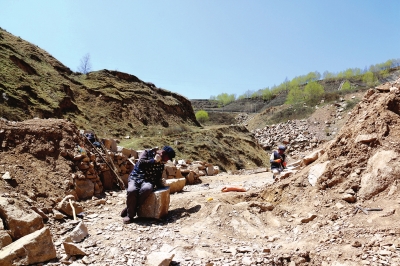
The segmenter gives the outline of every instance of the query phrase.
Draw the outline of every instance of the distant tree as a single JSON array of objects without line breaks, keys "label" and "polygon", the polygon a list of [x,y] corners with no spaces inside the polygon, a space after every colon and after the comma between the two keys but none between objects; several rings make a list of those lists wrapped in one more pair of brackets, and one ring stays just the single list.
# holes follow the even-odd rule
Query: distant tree
[{"label": "distant tree", "polygon": [[365,73],[362,78],[363,82],[366,83],[367,86],[372,86],[376,85],[377,80],[373,72],[369,71]]},{"label": "distant tree", "polygon": [[349,91],[353,88],[352,87],[349,81],[345,81],[342,86],[341,89],[343,91]]},{"label": "distant tree", "polygon": [[78,72],[85,74],[89,73],[91,70],[90,54],[88,53],[82,57],[80,63],[79,67],[78,68]]},{"label": "distant tree", "polygon": [[309,72],[305,77],[305,81],[304,79],[305,83],[307,83],[312,81],[316,81],[320,79],[321,75],[319,72],[315,71],[316,72]]},{"label": "distant tree", "polygon": [[260,91],[255,91],[257,92],[253,92],[251,96],[252,99],[256,99],[256,98],[260,97]]},{"label": "distant tree", "polygon": [[315,81],[312,81],[305,86],[304,91],[304,95],[306,103],[310,105],[314,105],[319,103],[321,99],[325,92],[323,86]]},{"label": "distant tree", "polygon": [[195,113],[195,115],[196,119],[201,123],[203,123],[209,120],[209,116],[207,112],[204,110],[200,110]]},{"label": "distant tree", "polygon": [[282,86],[286,92],[289,91],[289,81],[287,77],[286,77],[283,83],[282,82]]},{"label": "distant tree", "polygon": [[263,89],[261,93],[262,99],[264,100],[268,100],[268,101],[272,99],[273,95],[270,89],[268,87],[264,89]]},{"label": "distant tree", "polygon": [[354,76],[354,72],[353,69],[349,69],[351,68],[347,69],[344,73],[345,78],[349,79],[350,78]]},{"label": "distant tree", "polygon": [[295,105],[299,105],[299,104],[304,102],[304,92],[298,87],[300,86],[296,86],[296,87],[291,88],[288,94],[286,102],[288,104]]},{"label": "distant tree", "polygon": [[323,79],[324,79],[328,80],[326,79],[331,79],[335,78],[335,74],[328,71],[325,71],[323,74]]},{"label": "distant tree", "polygon": [[217,100],[220,106],[224,106],[234,101],[235,101],[236,97],[235,94],[231,94],[223,93],[216,96],[216,100]]}]

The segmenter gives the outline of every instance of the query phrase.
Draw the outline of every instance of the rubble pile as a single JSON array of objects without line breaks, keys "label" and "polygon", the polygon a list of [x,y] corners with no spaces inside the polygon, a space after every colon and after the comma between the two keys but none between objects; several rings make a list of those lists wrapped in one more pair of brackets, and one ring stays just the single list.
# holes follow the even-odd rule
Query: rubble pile
[{"label": "rubble pile", "polygon": [[272,150],[282,143],[288,145],[289,150],[288,151],[292,156],[297,155],[301,151],[310,150],[318,146],[320,140],[316,137],[314,133],[309,130],[308,122],[305,120],[290,120],[285,123],[267,126],[261,129],[257,129],[252,132],[254,135],[258,143],[266,150]]},{"label": "rubble pile", "polygon": [[[219,167],[203,161],[193,161],[186,159],[178,159],[180,160],[169,161],[165,166],[163,174],[164,185],[171,186],[171,193],[181,191],[185,185],[191,185],[199,182],[201,176],[211,176],[219,174]],[[117,145],[117,141],[113,139],[103,139],[102,141],[107,151],[106,154],[99,149],[98,152],[102,155],[99,157],[108,158],[110,163],[107,164],[99,162],[100,175],[104,183],[110,184],[109,183],[113,181],[112,176],[113,172],[118,174],[127,188],[129,174],[133,169],[134,164],[138,159],[143,150],[138,150],[130,149]],[[112,189],[111,185],[106,185],[106,190]],[[110,165],[113,169],[110,169]]]},{"label": "rubble pile", "polygon": [[330,162],[326,165],[326,170],[316,184],[323,189],[340,185],[346,190],[356,194],[357,198],[369,199],[391,187],[397,179],[400,173],[400,163],[398,159],[400,152],[399,140],[400,130],[400,78],[399,80],[381,85],[373,89],[368,90],[360,103],[351,111],[351,115],[346,124],[340,131],[335,139],[327,149],[327,156],[325,160]]}]

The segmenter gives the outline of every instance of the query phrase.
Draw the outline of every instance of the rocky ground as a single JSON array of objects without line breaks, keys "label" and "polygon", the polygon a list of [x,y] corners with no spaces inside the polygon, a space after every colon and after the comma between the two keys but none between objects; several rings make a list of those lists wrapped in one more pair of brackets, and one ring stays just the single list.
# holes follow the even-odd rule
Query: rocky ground
[{"label": "rocky ground", "polygon": [[[400,124],[400,81],[369,90],[358,105],[348,115],[347,120],[332,140],[324,142],[310,150],[311,155],[299,161],[295,172],[274,182],[270,172],[250,171],[241,171],[236,175],[220,174],[216,176],[202,176],[198,184],[185,186],[183,191],[171,195],[168,215],[161,220],[137,218],[134,223],[125,225],[119,214],[124,206],[125,192],[119,190],[109,191],[80,202],[83,209],[75,222],[71,215],[56,219],[55,207],[66,190],[70,189],[71,169],[75,166],[63,158],[79,139],[72,132],[77,130],[64,121],[58,121],[56,127],[46,129],[42,137],[33,134],[9,134],[10,125],[0,130],[2,153],[1,162],[0,210],[13,207],[1,205],[5,201],[12,205],[28,209],[35,207],[40,208],[46,217],[44,226],[50,229],[56,252],[56,258],[38,265],[46,265],[214,265],[400,265],[399,215],[400,193],[398,181],[400,175],[399,146]],[[89,234],[75,243],[73,256],[67,255],[65,243],[79,222],[83,222]],[[239,185],[245,188],[246,192],[221,192],[223,187]],[[6,233],[10,222],[1,210],[0,214]],[[43,141],[42,145],[28,145],[38,138]],[[37,124],[31,120],[32,133]],[[41,181],[35,185],[35,178]],[[7,245],[0,253],[7,250]]]}]

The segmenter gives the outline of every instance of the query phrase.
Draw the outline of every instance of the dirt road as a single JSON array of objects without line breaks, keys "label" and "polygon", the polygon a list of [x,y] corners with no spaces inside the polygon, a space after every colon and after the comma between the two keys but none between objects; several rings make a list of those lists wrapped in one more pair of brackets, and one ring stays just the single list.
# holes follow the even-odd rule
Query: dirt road
[{"label": "dirt road", "polygon": [[[183,192],[172,194],[168,217],[161,221],[139,219],[128,225],[123,224],[119,213],[124,206],[125,192],[108,192],[105,199],[84,202],[86,215],[83,220],[88,228],[89,236],[81,243],[88,255],[83,257],[71,258],[71,262],[95,265],[141,265],[149,262],[152,256],[173,256],[171,265],[358,265],[372,263],[368,265],[394,265],[399,262],[399,251],[400,243],[397,239],[400,230],[391,224],[394,218],[398,221],[400,216],[392,210],[390,202],[379,202],[375,206],[385,206],[384,212],[366,214],[360,213],[354,214],[354,206],[341,202],[324,202],[323,196],[318,199],[318,194],[312,196],[309,206],[294,204],[287,206],[270,204],[264,200],[266,190],[274,183],[270,172],[248,175],[222,175],[211,177],[203,177],[201,184],[186,186]],[[62,241],[64,236],[59,234],[63,227],[72,226],[67,223],[57,225],[53,227],[58,254],[63,254]],[[221,188],[228,185],[243,185],[248,192],[221,192]],[[292,181],[288,179],[274,185],[279,195],[279,187],[285,186]],[[299,193],[293,192],[293,199]],[[380,216],[390,213],[386,218]]]}]

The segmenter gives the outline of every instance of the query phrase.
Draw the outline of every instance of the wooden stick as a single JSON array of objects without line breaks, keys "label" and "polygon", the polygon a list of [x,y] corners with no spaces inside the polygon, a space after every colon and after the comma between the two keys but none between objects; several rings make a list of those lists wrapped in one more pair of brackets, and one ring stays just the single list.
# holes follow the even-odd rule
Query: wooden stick
[{"label": "wooden stick", "polygon": [[73,216],[74,220],[77,220],[74,206],[73,205],[71,199],[69,199],[69,202],[73,212]]},{"label": "wooden stick", "polygon": [[[105,159],[102,155],[97,149],[90,141],[86,136],[84,136],[85,138],[89,143],[97,154],[100,156],[110,169],[114,175],[117,182],[121,190],[124,190],[125,188],[124,182],[121,179],[118,174],[115,170],[115,166],[113,163],[111,158],[109,158],[109,161]],[[105,145],[101,144],[103,151],[107,157],[108,159],[107,149],[103,146]],[[111,163],[111,165],[109,164]],[[110,163],[109,162],[110,160]]]}]

